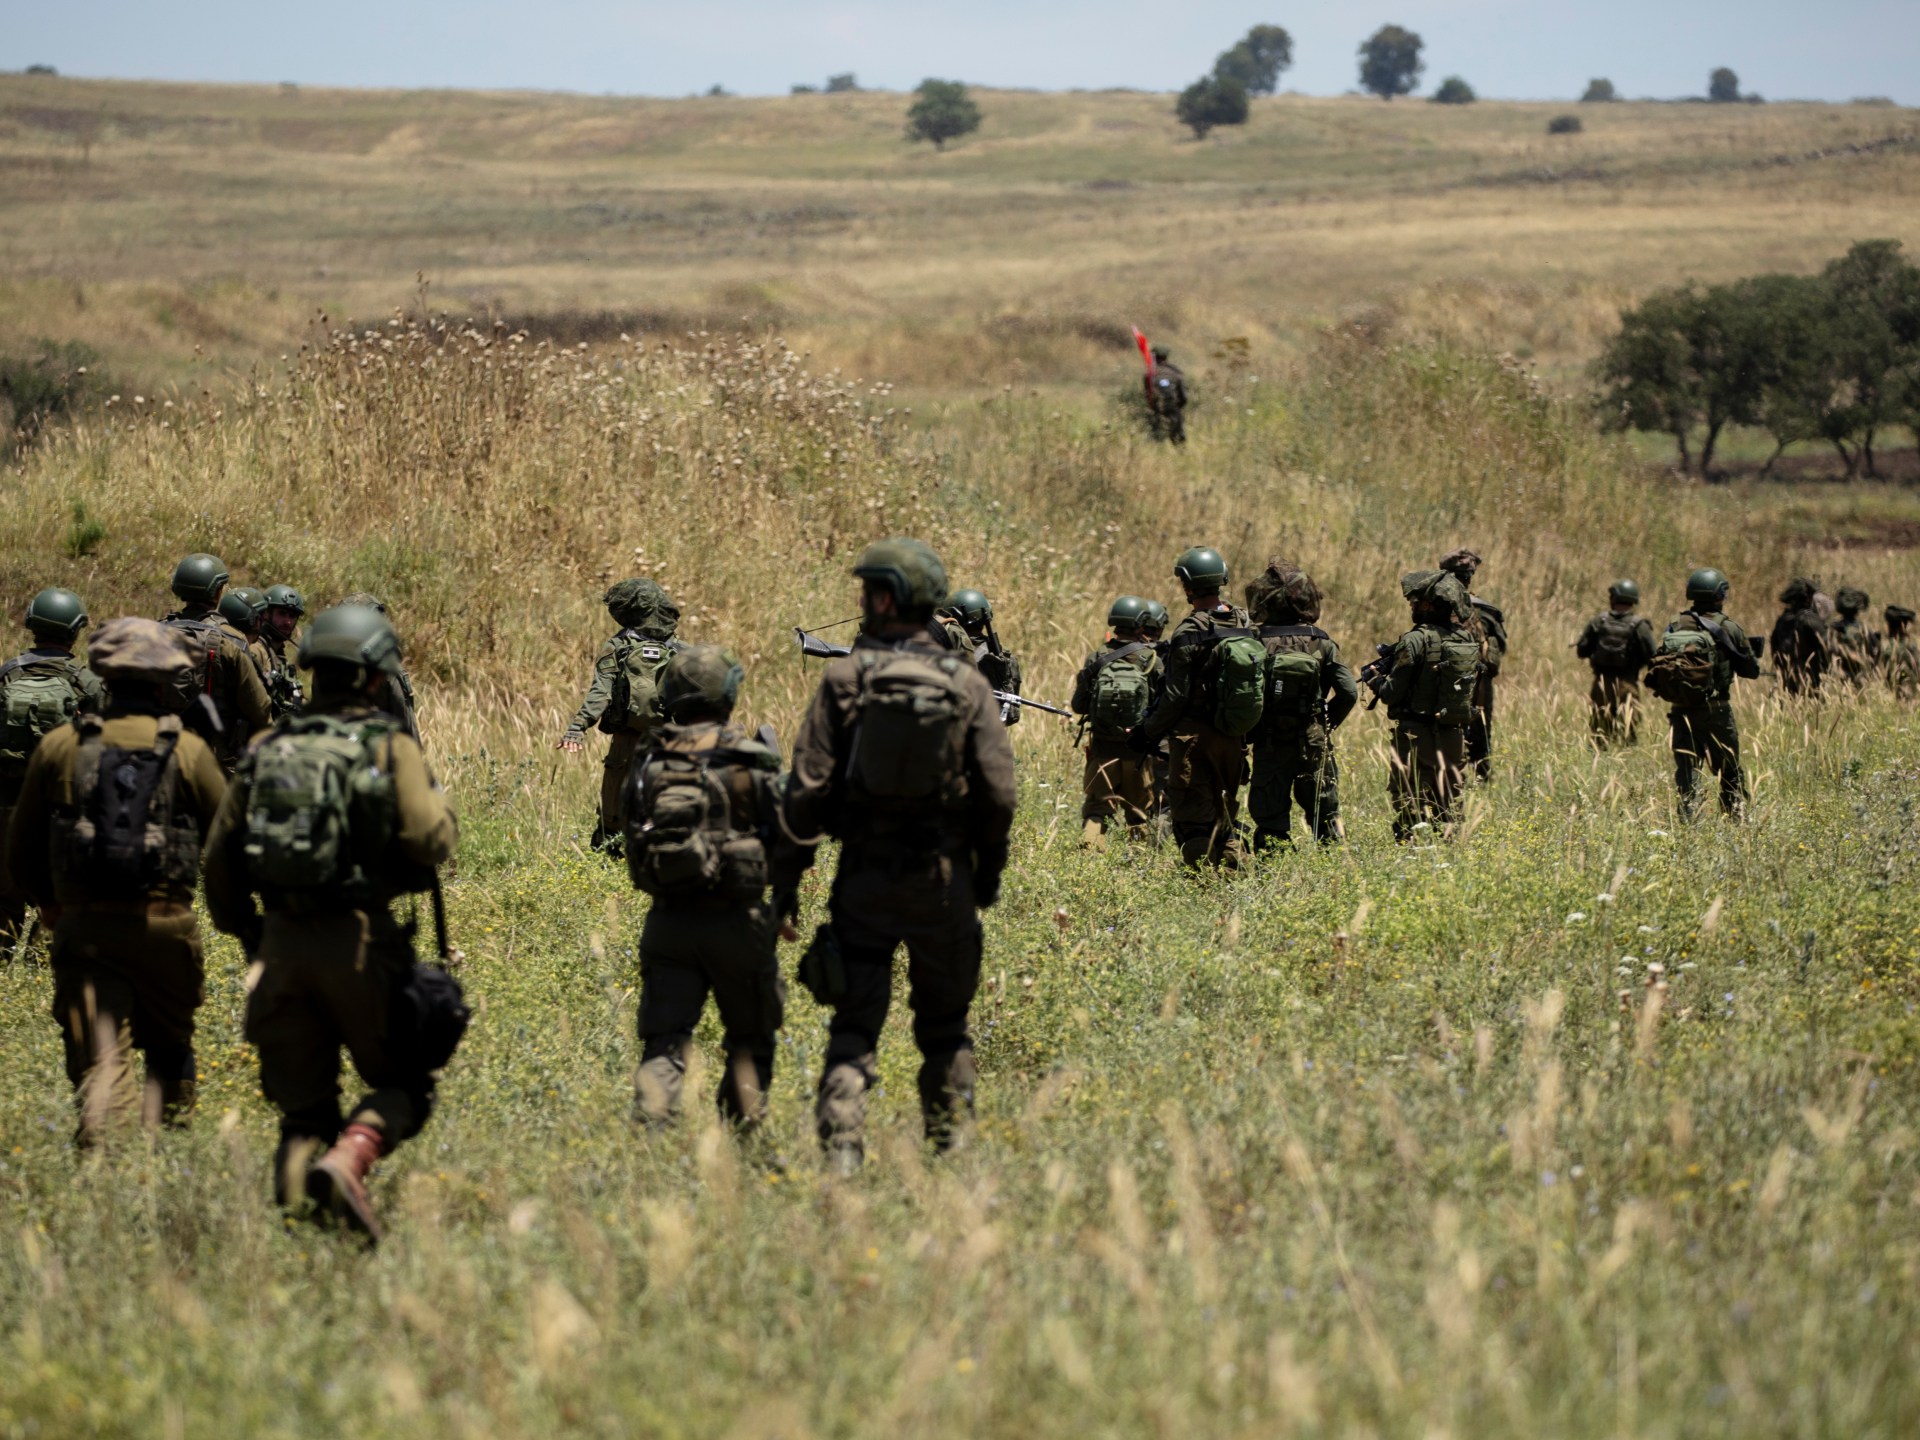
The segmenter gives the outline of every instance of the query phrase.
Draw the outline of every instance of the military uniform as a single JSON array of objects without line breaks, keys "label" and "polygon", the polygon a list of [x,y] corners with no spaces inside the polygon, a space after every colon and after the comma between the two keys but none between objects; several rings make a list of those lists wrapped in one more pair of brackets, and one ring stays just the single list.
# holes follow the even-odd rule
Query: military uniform
[{"label": "military uniform", "polygon": [[1744,630],[1716,608],[1684,611],[1669,624],[1668,630],[1706,630],[1715,635],[1713,696],[1701,704],[1669,708],[1670,742],[1675,764],[1675,781],[1683,814],[1691,816],[1696,805],[1700,766],[1704,766],[1718,776],[1721,806],[1727,814],[1739,814],[1744,808],[1746,788],[1741,762],[1738,728],[1730,700],[1733,679],[1757,679],[1760,667]]},{"label": "military uniform", "polygon": [[[129,1048],[143,1052],[146,1072],[142,1112],[149,1123],[181,1123],[193,1107],[197,1071],[193,1047],[195,1014],[203,998],[202,952],[192,903],[201,843],[222,801],[226,784],[211,749],[164,710],[167,687],[190,663],[177,639],[153,621],[117,620],[101,627],[90,646],[92,661],[117,691],[104,716],[86,713],[44,737],[28,765],[9,824],[8,869],[12,885],[52,920],[53,1017],[62,1034],[67,1074],[81,1106],[81,1138],[92,1140],[122,1104]],[[141,844],[115,847],[113,837],[139,833]]]},{"label": "military uniform", "polygon": [[1470,590],[1483,558],[1471,549],[1462,548],[1447,555],[1439,563],[1439,569],[1453,576],[1467,593],[1467,609],[1460,619],[1481,643],[1481,665],[1474,689],[1472,713],[1465,726],[1464,739],[1468,761],[1481,781],[1491,779],[1491,737],[1494,709],[1495,685],[1508,649],[1508,635],[1502,610]]},{"label": "military uniform", "polygon": [[1258,633],[1269,651],[1307,654],[1318,660],[1316,687],[1298,703],[1269,689],[1261,722],[1253,732],[1251,780],[1247,808],[1255,826],[1254,845],[1257,850],[1290,841],[1292,807],[1297,802],[1313,837],[1326,842],[1342,836],[1337,765],[1331,737],[1358,702],[1358,686],[1332,638],[1311,623],[1262,624]]},{"label": "military uniform", "polygon": [[1150,743],[1167,740],[1169,750],[1165,808],[1184,860],[1193,867],[1205,863],[1237,867],[1245,851],[1240,834],[1240,792],[1248,777],[1245,738],[1223,733],[1210,722],[1213,700],[1207,680],[1210,655],[1222,629],[1248,630],[1251,622],[1245,611],[1216,599],[1207,609],[1195,609],[1177,623],[1166,643],[1164,687],[1138,732]]},{"label": "military uniform", "polygon": [[1183,371],[1164,356],[1164,352],[1156,352],[1155,363],[1144,379],[1146,398],[1150,427],[1156,437],[1164,435],[1172,444],[1185,444],[1184,413],[1188,400]]},{"label": "military uniform", "polygon": [[1882,637],[1869,626],[1862,613],[1870,602],[1865,592],[1849,587],[1838,591],[1834,598],[1839,612],[1829,631],[1834,672],[1849,685],[1857,688],[1866,684],[1878,668]]},{"label": "military uniform", "polygon": [[1882,663],[1887,683],[1897,699],[1911,702],[1920,692],[1920,648],[1913,639],[1911,629],[1915,616],[1912,608],[1889,604],[1884,615],[1887,626],[1886,642],[1882,654]]},{"label": "military uniform", "polygon": [[674,637],[679,611],[660,586],[653,581],[631,580],[610,587],[604,599],[622,629],[601,645],[596,657],[592,682],[561,743],[564,749],[583,743],[587,730],[597,727],[609,737],[608,749],[603,765],[597,825],[592,844],[600,848],[617,848],[621,831],[620,800],[635,756],[644,746],[655,723],[652,718],[638,719],[616,711],[615,695],[628,686],[627,667],[630,654],[638,647],[657,675],[673,652],[683,647]]},{"label": "military uniform", "polygon": [[[399,720],[407,733],[418,741],[420,737],[417,721],[417,701],[406,665],[396,662],[389,678],[388,697],[384,707]],[[388,616],[388,607],[381,598],[369,592],[356,592],[343,598],[339,604],[371,608],[383,616]]]},{"label": "military uniform", "polygon": [[1629,610],[1613,609],[1591,618],[1575,642],[1576,655],[1589,663],[1593,675],[1590,690],[1589,731],[1595,746],[1602,749],[1615,745],[1634,745],[1637,739],[1641,697],[1640,676],[1654,653],[1655,643],[1650,620]]},{"label": "military uniform", "polygon": [[1149,708],[1164,677],[1164,667],[1152,644],[1137,636],[1110,637],[1104,648],[1088,656],[1077,674],[1070,709],[1088,720],[1083,779],[1082,823],[1101,826],[1116,818],[1142,839],[1155,811],[1151,759],[1138,754],[1126,744],[1125,732],[1110,729],[1093,716],[1097,685],[1101,672],[1111,665],[1126,664],[1138,668],[1145,677]]},{"label": "military uniform", "polygon": [[[260,673],[249,650],[247,640],[221,619],[216,610],[205,604],[189,602],[165,618],[164,624],[179,633],[196,659],[195,670],[220,722],[221,732],[208,740],[224,772],[230,776],[249,738],[272,724],[272,706]],[[186,718],[191,725],[194,718],[190,711]]]},{"label": "military uniform", "polygon": [[[69,643],[42,642],[0,665],[0,718],[9,715],[9,693],[14,685],[50,676],[63,677],[74,693],[75,710],[97,712],[104,708],[104,688],[98,675],[73,657]],[[27,898],[6,885],[9,821],[23,782],[31,752],[23,733],[18,753],[0,744],[0,950],[11,948],[24,930]]]},{"label": "military uniform", "polygon": [[1395,814],[1394,838],[1405,841],[1422,822],[1447,833],[1459,818],[1460,795],[1467,755],[1465,728],[1471,717],[1483,641],[1472,621],[1466,587],[1446,571],[1415,571],[1401,577],[1402,591],[1412,606],[1415,623],[1379,662],[1369,665],[1361,674],[1378,699],[1386,701],[1392,726],[1389,790]]},{"label": "military uniform", "polygon": [[[1018,657],[1006,647],[993,627],[991,602],[985,594],[975,589],[963,589],[954,593],[935,619],[953,647],[970,658],[985,677],[994,691],[1015,696],[1022,694],[1023,668]],[[1024,708],[1018,705],[1001,701],[999,712],[1003,723],[1010,726],[1019,723]]]},{"label": "military uniform", "polygon": [[1790,695],[1819,693],[1830,661],[1830,639],[1828,622],[1813,603],[1815,592],[1811,582],[1796,579],[1781,593],[1783,611],[1774,624],[1770,637],[1774,669],[1783,689]]},{"label": "military uniform", "polygon": [[[904,943],[914,1040],[923,1057],[917,1084],[927,1133],[938,1144],[950,1140],[956,1120],[971,1113],[975,1073],[967,1015],[979,982],[983,940],[978,910],[996,901],[1015,807],[1014,760],[986,679],[953,653],[932,625],[903,636],[861,635],[850,655],[829,661],[800,728],[780,812],[781,830],[774,861],[776,908],[790,915],[798,883],[819,839],[832,835],[842,842],[825,931],[814,943],[835,948],[845,981],[834,1003],[815,1113],[822,1144],[838,1163],[858,1163],[867,1092],[877,1078],[875,1054],[892,995],[892,955]],[[889,666],[931,667],[955,706],[944,733],[928,731],[919,743],[925,753],[874,756],[855,745],[877,721],[866,717]],[[917,804],[863,798],[863,775],[888,763],[939,769],[937,798]],[[896,552],[911,549],[920,589],[945,590],[938,558],[915,541],[871,546],[854,573],[870,577]]]}]

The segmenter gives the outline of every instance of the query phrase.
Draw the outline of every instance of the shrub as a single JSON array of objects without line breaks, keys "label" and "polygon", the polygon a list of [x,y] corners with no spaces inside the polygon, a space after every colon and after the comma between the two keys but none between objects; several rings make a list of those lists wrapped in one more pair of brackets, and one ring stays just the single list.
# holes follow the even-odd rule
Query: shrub
[{"label": "shrub", "polygon": [[1553,135],[1582,133],[1584,123],[1577,115],[1564,114],[1552,118],[1547,124],[1547,133]]},{"label": "shrub", "polygon": [[1441,84],[1431,98],[1433,104],[1462,105],[1474,103],[1478,97],[1468,82],[1456,75],[1447,77]]},{"label": "shrub", "polygon": [[104,381],[97,368],[98,354],[84,344],[41,339],[29,354],[0,354],[0,398],[12,412],[11,436],[0,436],[0,454],[15,444],[31,443],[54,417],[72,414],[104,393]]},{"label": "shrub", "polygon": [[1245,124],[1251,111],[1247,90],[1237,80],[1223,80],[1214,76],[1207,76],[1195,81],[1180,94],[1176,103],[1176,115],[1181,122],[1192,129],[1196,139],[1202,139],[1213,127]]},{"label": "shrub", "polygon": [[1582,103],[1610,103],[1617,99],[1615,88],[1612,82],[1605,78],[1597,78],[1590,80],[1581,98]]},{"label": "shrub", "polygon": [[913,141],[930,140],[937,150],[943,150],[947,141],[977,130],[982,118],[980,110],[961,82],[928,78],[916,90],[916,98],[908,112],[906,134]]}]

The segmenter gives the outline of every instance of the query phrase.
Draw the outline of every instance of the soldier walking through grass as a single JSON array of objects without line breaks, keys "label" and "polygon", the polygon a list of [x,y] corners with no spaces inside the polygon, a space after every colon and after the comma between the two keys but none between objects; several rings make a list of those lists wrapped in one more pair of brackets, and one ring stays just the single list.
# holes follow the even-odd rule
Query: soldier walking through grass
[{"label": "soldier walking through grass", "polygon": [[1920,646],[1916,645],[1911,633],[1915,617],[1914,610],[1906,606],[1891,604],[1885,608],[1886,640],[1882,656],[1882,663],[1886,680],[1896,699],[1911,702],[1920,691]]},{"label": "soldier walking through grass", "polygon": [[1818,694],[1831,661],[1829,624],[1816,605],[1817,587],[1813,579],[1797,577],[1789,581],[1778,597],[1783,610],[1773,626],[1770,638],[1775,675],[1788,695]]},{"label": "soldier walking through grass", "polygon": [[1675,764],[1675,780],[1682,819],[1691,819],[1696,811],[1701,769],[1718,776],[1721,809],[1735,817],[1743,813],[1748,792],[1741,764],[1739,733],[1730,698],[1734,679],[1757,679],[1760,663],[1744,630],[1723,612],[1730,582],[1719,570],[1708,567],[1692,571],[1686,583],[1688,606],[1666,629],[1647,671],[1648,688],[1669,704],[1670,742]]},{"label": "soldier walking through grass", "polygon": [[[1004,645],[993,625],[993,609],[990,599],[978,589],[963,589],[953,593],[940,613],[951,634],[956,626],[963,653],[969,654],[994,691],[1016,696],[1022,693],[1023,669],[1019,658]],[[1023,706],[1002,702],[1000,708],[1002,722],[1010,726],[1019,723]]]},{"label": "soldier walking through grass", "polygon": [[1256,851],[1290,844],[1293,805],[1297,802],[1312,837],[1325,843],[1343,838],[1333,734],[1359,701],[1358,686],[1332,638],[1317,625],[1323,597],[1313,579],[1297,566],[1274,560],[1248,590],[1248,606],[1267,654],[1265,690],[1261,719],[1252,734],[1252,766],[1248,800]]},{"label": "soldier walking through grass", "polygon": [[1107,615],[1109,635],[1102,649],[1088,656],[1076,677],[1070,708],[1081,717],[1086,737],[1083,779],[1082,844],[1104,848],[1106,827],[1115,822],[1125,826],[1132,838],[1148,838],[1153,812],[1153,780],[1151,760],[1136,753],[1125,743],[1128,732],[1142,720],[1151,706],[1162,671],[1161,661],[1140,626],[1149,602],[1133,595],[1115,599]]},{"label": "soldier walking through grass", "polygon": [[1864,686],[1877,670],[1882,639],[1879,632],[1872,630],[1864,614],[1870,604],[1870,596],[1858,587],[1847,586],[1838,589],[1833,596],[1837,614],[1829,632],[1834,672],[1849,686],[1857,689]]},{"label": "soldier walking through grass", "polygon": [[229,777],[249,738],[272,723],[272,705],[244,637],[226,628],[218,609],[230,576],[219,557],[197,552],[181,559],[173,573],[171,589],[182,605],[162,622],[181,636],[192,665],[189,673],[179,681],[176,707],[186,726],[207,741]]},{"label": "soldier walking through grass", "polygon": [[1651,622],[1637,613],[1639,586],[1631,579],[1619,579],[1609,585],[1609,609],[1589,620],[1574,645],[1577,657],[1587,660],[1593,673],[1589,697],[1589,734],[1596,749],[1633,745],[1637,741],[1640,700],[1640,676],[1656,649]]},{"label": "soldier walking through grass", "polygon": [[1410,839],[1421,826],[1448,835],[1459,819],[1461,790],[1467,761],[1466,728],[1472,718],[1477,679],[1481,669],[1482,638],[1471,624],[1471,607],[1464,585],[1443,570],[1408,572],[1400,581],[1414,623],[1382,658],[1363,668],[1359,678],[1386,704],[1392,725],[1389,789],[1394,811],[1393,834],[1400,842]]},{"label": "soldier walking through grass", "polygon": [[1495,688],[1508,648],[1508,635],[1503,610],[1472,591],[1475,578],[1483,563],[1481,555],[1464,547],[1448,554],[1440,561],[1439,568],[1455,577],[1468,595],[1470,613],[1465,622],[1481,641],[1482,657],[1474,693],[1473,710],[1464,730],[1468,764],[1481,781],[1490,781]]},{"label": "soldier walking through grass", "polygon": [[1150,430],[1155,438],[1164,438],[1177,446],[1185,445],[1184,412],[1189,400],[1183,371],[1170,360],[1167,346],[1153,346],[1152,351],[1153,362],[1144,378],[1146,403]]}]

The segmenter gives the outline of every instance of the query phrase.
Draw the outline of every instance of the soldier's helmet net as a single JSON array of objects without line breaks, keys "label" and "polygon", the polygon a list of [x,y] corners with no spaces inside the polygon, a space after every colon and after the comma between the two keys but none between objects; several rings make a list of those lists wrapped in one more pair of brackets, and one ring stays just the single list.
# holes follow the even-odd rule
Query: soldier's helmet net
[{"label": "soldier's helmet net", "polygon": [[615,583],[604,594],[603,601],[614,620],[623,627],[637,630],[650,638],[667,639],[673,636],[681,611],[658,582],[644,578],[634,578]]},{"label": "soldier's helmet net", "polygon": [[1457,577],[1444,570],[1420,570],[1405,573],[1400,580],[1403,595],[1415,609],[1425,605],[1446,608],[1456,620],[1465,618],[1470,609],[1470,602],[1465,588]]},{"label": "soldier's helmet net", "polygon": [[265,603],[267,607],[290,609],[298,615],[304,616],[306,609],[302,595],[290,585],[276,583],[265,590]]},{"label": "soldier's helmet net", "polygon": [[398,673],[401,666],[401,647],[397,636],[383,614],[369,606],[344,604],[328,609],[315,618],[300,641],[298,661],[305,668],[341,665],[373,669],[390,676]]},{"label": "soldier's helmet net", "polygon": [[223,562],[216,556],[201,551],[183,557],[177,565],[171,579],[171,591],[183,601],[212,604],[220,590],[228,582],[229,572]]},{"label": "soldier's helmet net", "polygon": [[1728,579],[1723,573],[1713,567],[1704,567],[1694,570],[1688,577],[1685,589],[1687,600],[1695,602],[1721,602],[1726,596],[1729,589]]},{"label": "soldier's helmet net", "polygon": [[1834,595],[1834,602],[1838,610],[1843,614],[1851,615],[1866,609],[1870,603],[1870,597],[1866,592],[1856,587],[1841,587]]},{"label": "soldier's helmet net", "polygon": [[1884,610],[1884,620],[1890,630],[1905,627],[1912,624],[1915,618],[1915,611],[1908,607],[1896,604],[1890,604]]},{"label": "soldier's helmet net", "polygon": [[1148,602],[1136,596],[1120,596],[1111,604],[1107,617],[1107,624],[1111,629],[1133,631],[1139,629],[1147,612]]},{"label": "soldier's helmet net", "polygon": [[1464,584],[1470,584],[1483,562],[1482,557],[1470,548],[1463,547],[1444,556],[1439,563],[1440,569],[1454,576]]},{"label": "soldier's helmet net", "polygon": [[716,645],[702,643],[677,652],[668,663],[661,682],[661,701],[669,717],[678,722],[705,716],[725,719],[734,709],[744,676],[743,666],[733,652]]},{"label": "soldier's helmet net", "polygon": [[38,592],[29,602],[24,619],[26,627],[36,635],[68,641],[89,622],[82,599],[73,591],[57,587],[49,587]]},{"label": "soldier's helmet net", "polygon": [[108,681],[141,681],[167,685],[192,670],[192,663],[180,633],[156,621],[135,617],[120,617],[104,623],[91,637],[88,647],[88,666]]},{"label": "soldier's helmet net", "polygon": [[383,615],[387,613],[387,606],[381,598],[370,592],[361,591],[350,594],[337,603],[346,606],[359,606],[372,609]]},{"label": "soldier's helmet net", "polygon": [[1620,579],[1610,584],[1608,593],[1611,601],[1626,604],[1637,604],[1640,598],[1640,590],[1637,582],[1630,579]]},{"label": "soldier's helmet net", "polygon": [[982,627],[992,622],[993,612],[991,601],[984,593],[976,589],[966,588],[951,593],[944,607],[958,616],[964,625],[970,628]]},{"label": "soldier's helmet net", "polygon": [[1217,550],[1205,546],[1188,548],[1176,560],[1173,573],[1187,591],[1200,593],[1218,592],[1226,586],[1230,577],[1227,562]]},{"label": "soldier's helmet net", "polygon": [[1248,609],[1255,618],[1273,624],[1311,624],[1319,618],[1322,602],[1321,592],[1310,576],[1296,564],[1275,557],[1247,588]]},{"label": "soldier's helmet net", "polygon": [[1779,593],[1779,603],[1791,607],[1801,609],[1811,607],[1818,587],[1812,579],[1805,577],[1795,577],[1788,582]]},{"label": "soldier's helmet net", "polygon": [[892,594],[897,612],[906,619],[927,618],[946,601],[948,593],[947,571],[938,555],[922,541],[905,538],[894,538],[868,545],[851,572],[870,586],[882,586]]}]

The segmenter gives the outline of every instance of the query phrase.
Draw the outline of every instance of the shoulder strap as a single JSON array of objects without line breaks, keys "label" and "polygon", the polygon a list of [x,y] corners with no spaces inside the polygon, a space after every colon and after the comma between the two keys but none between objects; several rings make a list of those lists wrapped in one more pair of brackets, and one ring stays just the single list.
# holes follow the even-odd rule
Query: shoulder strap
[{"label": "shoulder strap", "polygon": [[1326,632],[1315,625],[1301,624],[1293,625],[1269,625],[1259,627],[1258,634],[1261,639],[1282,638],[1311,637],[1321,639],[1332,639]]},{"label": "shoulder strap", "polygon": [[1119,660],[1152,648],[1146,641],[1136,641],[1110,651],[1096,657],[1093,666],[1093,673],[1097,675],[1101,671]]}]

